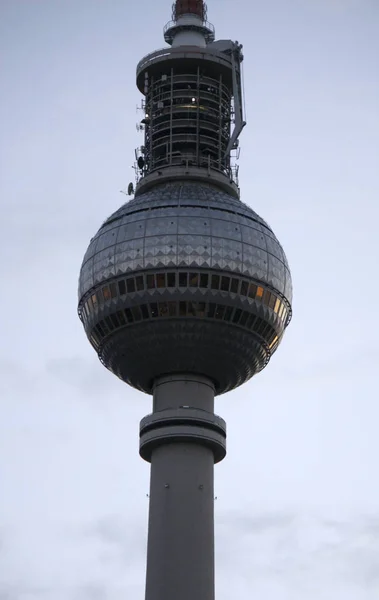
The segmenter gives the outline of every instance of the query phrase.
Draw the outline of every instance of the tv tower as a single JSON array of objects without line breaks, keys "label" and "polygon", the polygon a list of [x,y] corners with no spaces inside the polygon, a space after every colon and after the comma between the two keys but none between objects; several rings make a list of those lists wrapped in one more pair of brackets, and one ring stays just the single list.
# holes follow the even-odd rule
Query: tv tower
[{"label": "tv tower", "polygon": [[143,117],[137,127],[143,131],[144,143],[136,152],[136,186],[129,184],[128,193],[135,196],[109,217],[91,240],[80,271],[78,312],[88,337],[103,365],[131,386],[153,396],[153,410],[140,424],[140,456],[151,464],[146,586],[146,600],[214,600],[214,465],[226,455],[226,424],[214,411],[214,397],[238,387],[264,368],[277,348],[291,317],[292,288],[290,270],[282,248],[268,224],[240,199],[238,176],[239,137],[244,126],[241,64],[243,60],[242,45],[230,40],[215,40],[215,29],[207,20],[207,5],[201,0],[175,0],[171,21],[163,28],[167,47],[147,55],[137,65],[136,84],[143,97]]}]

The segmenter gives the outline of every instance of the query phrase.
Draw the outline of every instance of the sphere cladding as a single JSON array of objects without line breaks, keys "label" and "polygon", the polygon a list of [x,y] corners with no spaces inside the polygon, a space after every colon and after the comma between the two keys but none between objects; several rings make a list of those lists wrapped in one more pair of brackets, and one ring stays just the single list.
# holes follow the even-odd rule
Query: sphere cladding
[{"label": "sphere cladding", "polygon": [[271,229],[253,210],[239,200],[208,184],[173,182],[159,185],[129,201],[107,219],[90,243],[82,264],[79,282],[79,314],[89,338],[104,365],[124,381],[140,390],[151,393],[154,379],[159,376],[181,372],[202,374],[213,380],[218,395],[240,385],[264,368],[280,342],[291,317],[292,288],[290,270],[283,250]]}]

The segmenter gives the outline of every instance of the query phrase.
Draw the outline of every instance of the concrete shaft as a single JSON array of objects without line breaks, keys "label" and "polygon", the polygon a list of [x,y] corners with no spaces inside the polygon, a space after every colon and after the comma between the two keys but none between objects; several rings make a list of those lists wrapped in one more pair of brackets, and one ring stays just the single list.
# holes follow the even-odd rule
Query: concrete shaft
[{"label": "concrete shaft", "polygon": [[[145,600],[214,600],[214,468],[215,456],[211,437],[199,435],[200,427],[192,424],[190,416],[187,425],[183,416],[187,408],[190,415],[201,413],[213,417],[214,390],[212,383],[205,378],[187,375],[161,378],[155,386],[153,403],[154,413],[168,414],[168,425],[163,427],[161,417],[159,429],[172,432],[161,438],[151,452],[151,474],[146,587]],[[172,417],[176,410],[181,417],[175,421]],[[209,418],[203,427],[207,431]]]}]

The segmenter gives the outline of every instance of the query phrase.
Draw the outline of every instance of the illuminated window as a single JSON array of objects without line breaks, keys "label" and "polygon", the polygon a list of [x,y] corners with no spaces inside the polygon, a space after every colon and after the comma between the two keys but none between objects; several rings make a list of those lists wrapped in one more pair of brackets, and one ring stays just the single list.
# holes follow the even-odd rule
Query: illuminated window
[{"label": "illuminated window", "polygon": [[282,302],[279,309],[279,313],[278,314],[281,319],[282,317],[282,315],[285,307],[283,303]]},{"label": "illuminated window", "polygon": [[220,281],[220,276],[216,275],[212,275],[211,282],[211,288],[214,289],[218,290],[219,289]]},{"label": "illuminated window", "polygon": [[148,310],[147,305],[143,304],[145,305],[141,305],[140,307],[143,319],[147,319],[149,318],[149,314]]},{"label": "illuminated window", "polygon": [[175,287],[176,285],[176,274],[174,273],[168,273],[167,276],[167,287]]},{"label": "illuminated window", "polygon": [[197,273],[190,273],[189,276],[189,283],[190,287],[198,287],[199,283],[199,274]]},{"label": "illuminated window", "polygon": [[209,278],[208,274],[206,274],[202,273],[201,275],[200,273],[200,287],[203,288],[207,288],[208,286]]},{"label": "illuminated window", "polygon": [[287,317],[287,310],[285,307],[282,315],[283,322],[284,321],[285,321]]},{"label": "illuminated window", "polygon": [[118,280],[118,286],[120,295],[125,295],[126,293],[126,285],[124,280],[120,280],[119,282]]},{"label": "illuminated window", "polygon": [[257,291],[257,287],[255,284],[251,283],[250,283],[248,292],[248,296],[253,299],[255,299]]},{"label": "illuminated window", "polygon": [[146,276],[147,282],[147,287],[148,289],[152,289],[155,288],[155,275],[153,274],[151,274]]},{"label": "illuminated window", "polygon": [[138,275],[140,276],[136,276],[135,281],[136,279],[136,287],[137,291],[143,291],[144,289],[144,279],[142,275]]},{"label": "illuminated window", "polygon": [[157,288],[162,288],[166,287],[165,277],[165,273],[158,273],[156,277],[157,283]]},{"label": "illuminated window", "polygon": [[187,287],[187,275],[189,274],[181,272],[180,274],[179,272],[179,287]]},{"label": "illuminated window", "polygon": [[134,277],[131,277],[126,280],[127,291],[128,293],[132,293],[135,292],[135,282]]},{"label": "illuminated window", "polygon": [[158,307],[157,303],[153,303],[150,305],[151,311],[152,318],[153,317],[158,317]]},{"label": "illuminated window", "polygon": [[239,284],[239,280],[235,278],[232,278],[231,283],[231,287],[230,291],[233,293],[238,293]]},{"label": "illuminated window", "polygon": [[168,307],[167,302],[163,302],[158,304],[159,315],[160,317],[164,317],[168,316]]},{"label": "illuminated window", "polygon": [[275,313],[278,313],[281,305],[280,299],[278,297],[275,303],[274,310]]},{"label": "illuminated window", "polygon": [[259,286],[258,285],[256,297],[258,298],[262,298],[263,297],[264,289],[263,287]]},{"label": "illuminated window", "polygon": [[102,288],[102,290],[104,301],[110,300],[111,296],[111,295],[110,291],[109,286],[106,286]]},{"label": "illuminated window", "polygon": [[230,283],[230,278],[225,276],[222,276],[221,281],[221,290],[224,291],[229,291]]},{"label": "illuminated window", "polygon": [[276,343],[278,339],[278,336],[275,336],[272,342],[270,343],[269,348],[272,349],[272,348]]},{"label": "illuminated window", "polygon": [[240,294],[244,296],[246,296],[248,292],[248,287],[249,285],[247,281],[242,281],[241,284],[241,290]]}]

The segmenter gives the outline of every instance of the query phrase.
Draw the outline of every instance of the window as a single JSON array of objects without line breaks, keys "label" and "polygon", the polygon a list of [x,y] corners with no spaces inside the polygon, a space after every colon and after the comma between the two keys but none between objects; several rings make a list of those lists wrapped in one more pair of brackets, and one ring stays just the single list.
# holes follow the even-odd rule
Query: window
[{"label": "window", "polygon": [[208,274],[201,273],[200,276],[200,287],[203,288],[207,288],[208,286],[209,277]]},{"label": "window", "polygon": [[226,308],[224,318],[226,321],[230,321],[231,320],[231,316],[233,311],[233,308],[229,306],[227,307]]},{"label": "window", "polygon": [[222,276],[221,281],[221,290],[224,291],[229,291],[230,283],[230,278],[225,276]]},{"label": "window", "polygon": [[208,313],[208,317],[213,318],[215,314],[216,306],[216,304],[214,303],[210,303],[209,306]]},{"label": "window", "polygon": [[150,305],[151,311],[151,316],[155,318],[156,317],[158,316],[158,307],[157,303],[153,303]]},{"label": "window", "polygon": [[168,307],[167,302],[163,302],[158,304],[159,314],[160,317],[164,317],[168,316]]},{"label": "window", "polygon": [[249,285],[247,281],[242,281],[241,284],[241,295],[246,296],[248,292],[248,285]]},{"label": "window", "polygon": [[281,303],[281,305],[279,309],[279,313],[278,314],[281,319],[282,317],[282,315],[285,307],[283,303]]},{"label": "window", "polygon": [[196,316],[196,303],[190,302],[188,302],[188,316]]},{"label": "window", "polygon": [[125,295],[126,293],[126,285],[124,280],[120,280],[119,282],[118,280],[118,286],[120,295]]},{"label": "window", "polygon": [[278,336],[275,336],[271,343],[270,342],[269,348],[272,349],[272,348],[276,343],[278,339]]},{"label": "window", "polygon": [[257,291],[257,295],[256,293],[257,298],[261,298],[263,297],[264,289],[263,287],[259,286],[258,285]]},{"label": "window", "polygon": [[255,315],[251,314],[250,313],[245,326],[250,329],[251,329],[255,321]]},{"label": "window", "polygon": [[148,310],[147,305],[143,304],[145,305],[141,305],[140,307],[143,319],[147,319],[149,318],[149,314]]},{"label": "window", "polygon": [[272,309],[274,309],[275,305],[276,305],[277,299],[275,295],[273,294],[272,293],[270,299],[269,303],[269,307]]},{"label": "window", "polygon": [[126,280],[127,291],[128,293],[132,293],[135,292],[135,282],[134,277],[131,277]]},{"label": "window", "polygon": [[134,320],[137,321],[141,320],[141,313],[140,308],[139,306],[135,306],[131,308],[131,310]]},{"label": "window", "polygon": [[114,326],[110,318],[111,317],[105,317],[105,321],[110,331],[113,331],[114,327]]},{"label": "window", "polygon": [[238,293],[239,285],[239,280],[235,278],[232,278],[231,283],[231,287],[230,291],[233,293]]},{"label": "window", "polygon": [[271,293],[267,290],[266,290],[263,296],[263,303],[267,305],[268,306],[270,301]]},{"label": "window", "polygon": [[156,276],[157,284],[157,288],[162,288],[166,287],[165,277],[165,273],[158,273]]},{"label": "window", "polygon": [[97,298],[96,294],[93,294],[91,298],[92,300],[93,306],[96,310],[97,304]]},{"label": "window", "polygon": [[119,323],[117,317],[113,314],[109,316],[111,317],[110,318],[114,327],[114,328],[118,328],[119,327]]},{"label": "window", "polygon": [[151,274],[146,276],[147,282],[147,287],[148,289],[152,289],[155,288],[155,275],[153,274]]},{"label": "window", "polygon": [[180,274],[179,272],[179,287],[187,287],[187,275],[189,274],[181,272]]},{"label": "window", "polygon": [[274,310],[275,313],[278,313],[281,305],[280,299],[278,298],[277,298],[275,303]]},{"label": "window", "polygon": [[253,299],[255,299],[257,291],[257,287],[255,284],[251,283],[250,283],[248,292],[248,296]]},{"label": "window", "polygon": [[176,274],[174,273],[167,273],[167,287],[175,287],[176,285]]},{"label": "window", "polygon": [[237,324],[241,316],[242,312],[242,310],[240,309],[236,309],[232,319],[233,323]]},{"label": "window", "polygon": [[222,319],[224,316],[225,310],[225,306],[221,305],[217,305],[216,307],[215,318],[218,319]]},{"label": "window", "polygon": [[127,322],[133,322],[134,320],[132,313],[130,308],[126,308],[125,310],[125,314]]},{"label": "window", "polygon": [[187,309],[186,302],[180,302],[179,305],[179,315],[182,316],[186,316],[187,312]]},{"label": "window", "polygon": [[119,322],[120,322],[121,325],[125,325],[125,319],[124,315],[122,311],[118,311],[116,314]]},{"label": "window", "polygon": [[110,300],[111,296],[109,286],[106,286],[102,288],[103,297],[104,301]]},{"label": "window", "polygon": [[287,310],[288,309],[284,308],[282,316],[283,321],[285,321],[287,317]]},{"label": "window", "polygon": [[169,316],[176,316],[177,304],[176,302],[170,301],[169,303],[168,301],[168,306]]},{"label": "window", "polygon": [[216,275],[212,275],[211,282],[211,288],[214,289],[218,290],[219,289],[220,281],[220,276]]},{"label": "window", "polygon": [[243,311],[240,321],[239,325],[245,326],[248,318],[249,317],[249,313],[245,311]]},{"label": "window", "polygon": [[190,273],[189,276],[189,283],[190,287],[198,287],[199,283],[199,274],[197,273]]},{"label": "window", "polygon": [[138,275],[140,276],[136,276],[135,281],[136,279],[136,287],[137,291],[143,291],[144,289],[144,279],[142,275]]}]

